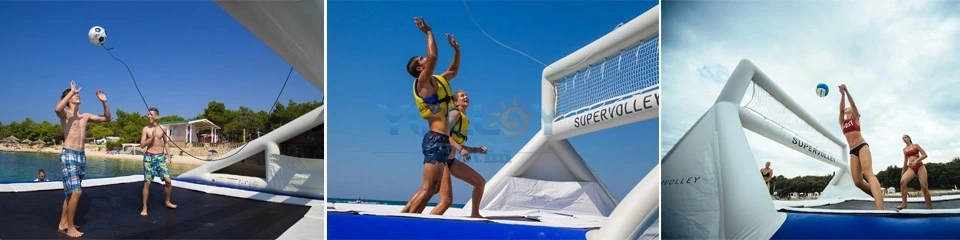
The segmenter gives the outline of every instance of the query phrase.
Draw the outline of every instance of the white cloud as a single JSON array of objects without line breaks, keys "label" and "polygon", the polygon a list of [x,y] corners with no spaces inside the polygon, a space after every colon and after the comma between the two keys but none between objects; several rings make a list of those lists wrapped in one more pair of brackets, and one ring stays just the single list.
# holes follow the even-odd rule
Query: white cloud
[{"label": "white cloud", "polygon": [[[686,2],[664,4],[662,66],[661,74],[664,94],[662,113],[662,153],[666,154],[686,131],[703,115],[714,102],[739,60],[749,59],[836,136],[842,137],[837,121],[840,95],[836,86],[846,83],[862,114],[863,135],[872,148],[874,172],[878,172],[890,165],[903,165],[901,134],[910,134],[916,143],[921,144],[930,156],[927,162],[944,162],[960,155],[960,119],[960,101],[957,96],[960,92],[960,40],[960,15],[955,14],[960,3],[916,1],[901,2],[814,2],[809,4],[781,2]],[[755,153],[758,168],[766,161],[771,161],[778,175],[792,176],[831,173],[835,168],[747,131],[748,138]],[[814,95],[815,85],[821,82],[831,85],[831,94],[824,99]]]}]

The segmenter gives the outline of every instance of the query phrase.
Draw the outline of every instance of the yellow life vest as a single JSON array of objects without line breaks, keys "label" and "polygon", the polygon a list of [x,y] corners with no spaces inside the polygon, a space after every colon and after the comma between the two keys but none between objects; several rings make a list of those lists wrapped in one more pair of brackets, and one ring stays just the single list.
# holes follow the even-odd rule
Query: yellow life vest
[{"label": "yellow life vest", "polygon": [[467,141],[468,137],[467,138],[467,133],[469,126],[469,120],[462,111],[457,110],[459,111],[460,119],[456,125],[454,125],[450,132],[449,136],[459,144],[462,144]]},{"label": "yellow life vest", "polygon": [[429,119],[432,116],[438,113],[447,113],[450,109],[454,109],[452,95],[453,93],[447,80],[442,75],[433,75],[433,77],[439,85],[436,90],[436,93],[426,98],[421,98],[418,93],[417,80],[414,81],[413,88],[413,95],[421,117],[425,119]]}]

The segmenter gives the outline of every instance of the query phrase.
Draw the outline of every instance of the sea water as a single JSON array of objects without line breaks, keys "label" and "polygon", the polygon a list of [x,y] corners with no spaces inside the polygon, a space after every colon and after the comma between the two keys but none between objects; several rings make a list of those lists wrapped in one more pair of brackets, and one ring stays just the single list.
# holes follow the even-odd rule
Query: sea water
[{"label": "sea water", "polygon": [[[57,154],[49,153],[25,152],[0,152],[0,183],[9,183],[32,182],[37,178],[39,169],[44,169],[46,180],[53,181],[62,181],[62,175]],[[97,158],[88,156],[86,160],[86,172],[85,179],[114,177],[143,174],[143,166],[142,161]],[[174,164],[169,166],[171,177],[175,177],[196,167],[195,165],[179,164]]]},{"label": "sea water", "polygon": [[[393,205],[397,205],[402,206],[406,205],[407,201],[386,200],[364,199],[360,199],[361,202],[367,204],[376,204]],[[328,198],[326,202],[333,203],[356,203],[357,199],[337,198]],[[451,203],[451,208],[463,208],[464,204]],[[431,202],[426,205],[429,206],[436,206],[437,202]]]}]

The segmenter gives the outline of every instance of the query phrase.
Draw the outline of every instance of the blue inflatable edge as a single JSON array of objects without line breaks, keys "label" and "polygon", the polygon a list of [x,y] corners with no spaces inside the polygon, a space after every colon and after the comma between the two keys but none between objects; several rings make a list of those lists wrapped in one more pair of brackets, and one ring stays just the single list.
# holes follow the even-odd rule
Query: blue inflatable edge
[{"label": "blue inflatable edge", "polygon": [[785,221],[771,239],[956,239],[960,238],[960,215],[915,215],[897,214],[883,215],[849,214],[798,213],[788,212]]},{"label": "blue inflatable edge", "polygon": [[474,221],[387,216],[362,215],[354,213],[327,212],[327,239],[334,239],[586,239],[586,234],[589,229],[580,229],[536,226],[505,224],[486,221]]}]

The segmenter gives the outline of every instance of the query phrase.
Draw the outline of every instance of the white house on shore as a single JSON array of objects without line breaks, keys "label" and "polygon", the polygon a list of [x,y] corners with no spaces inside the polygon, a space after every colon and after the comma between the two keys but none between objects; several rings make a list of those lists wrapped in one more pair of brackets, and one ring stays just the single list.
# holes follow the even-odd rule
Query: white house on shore
[{"label": "white house on shore", "polygon": [[[110,136],[109,137],[105,137],[100,139],[93,139],[93,142],[98,145],[103,145],[107,142],[116,142],[120,141],[120,137]],[[90,139],[92,139],[91,137]]]},{"label": "white house on shore", "polygon": [[[222,128],[206,119],[195,119],[189,120],[159,123],[166,130],[172,141],[177,142],[189,143],[200,142],[206,142],[215,143],[219,142],[218,131]],[[205,130],[210,130],[211,132],[209,138],[202,138],[198,133]]]}]

